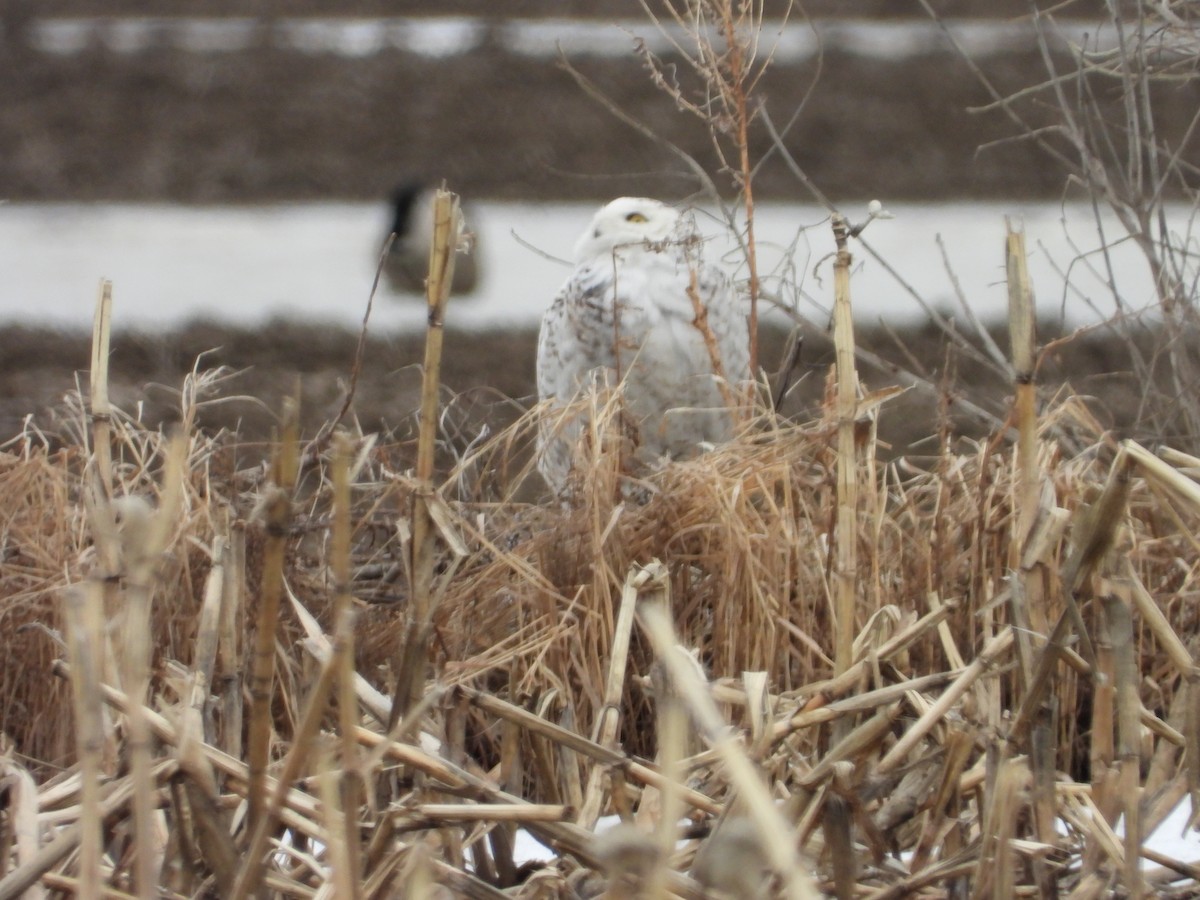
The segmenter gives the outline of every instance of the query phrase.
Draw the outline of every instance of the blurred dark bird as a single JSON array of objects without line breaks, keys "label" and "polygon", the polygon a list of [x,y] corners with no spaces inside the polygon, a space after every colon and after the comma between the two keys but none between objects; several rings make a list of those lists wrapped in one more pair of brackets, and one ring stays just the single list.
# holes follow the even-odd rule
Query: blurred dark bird
[{"label": "blurred dark bird", "polygon": [[[408,182],[397,187],[392,196],[393,217],[390,232],[396,234],[385,259],[383,271],[386,282],[394,292],[424,294],[434,227],[433,218],[434,188],[419,182]],[[472,246],[469,252],[456,253],[451,293],[457,295],[470,293],[476,288],[478,280],[476,260],[477,247]]]}]

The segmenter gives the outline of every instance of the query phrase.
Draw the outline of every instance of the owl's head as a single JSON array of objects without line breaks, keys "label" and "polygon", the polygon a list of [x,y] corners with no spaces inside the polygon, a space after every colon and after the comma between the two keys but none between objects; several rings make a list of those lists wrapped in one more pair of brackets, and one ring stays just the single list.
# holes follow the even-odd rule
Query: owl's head
[{"label": "owl's head", "polygon": [[599,256],[607,256],[617,246],[638,244],[648,241],[659,242],[671,237],[681,216],[678,211],[656,199],[624,197],[609,202],[595,214],[588,228],[580,237],[575,247],[575,262],[582,263]]}]

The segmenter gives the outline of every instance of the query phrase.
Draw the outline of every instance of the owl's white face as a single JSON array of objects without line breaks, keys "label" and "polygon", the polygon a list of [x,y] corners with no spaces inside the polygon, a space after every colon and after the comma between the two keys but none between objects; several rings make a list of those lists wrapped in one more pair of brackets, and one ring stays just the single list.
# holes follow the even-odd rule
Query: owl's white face
[{"label": "owl's white face", "polygon": [[596,257],[609,255],[615,247],[649,241],[661,241],[671,236],[679,219],[680,212],[655,199],[622,197],[610,202],[597,212],[588,228],[579,239],[575,248],[575,260],[578,265]]}]

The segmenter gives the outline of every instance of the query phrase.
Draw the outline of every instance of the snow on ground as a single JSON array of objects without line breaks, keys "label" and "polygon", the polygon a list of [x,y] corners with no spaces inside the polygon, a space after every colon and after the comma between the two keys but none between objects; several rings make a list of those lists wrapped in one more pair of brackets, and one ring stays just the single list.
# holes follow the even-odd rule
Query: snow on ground
[{"label": "snow on ground", "polygon": [[[32,45],[43,53],[72,56],[95,46],[122,55],[167,48],[199,53],[240,52],[263,44],[302,53],[362,57],[392,50],[437,57],[458,56],[478,49],[486,39],[508,53],[542,59],[556,59],[560,48],[574,56],[627,57],[637,36],[655,54],[669,53],[675,43],[686,47],[690,42],[683,30],[669,23],[660,31],[644,19],[600,20],[557,18],[504,20],[461,16],[429,17],[284,17],[269,21],[248,17],[44,17],[29,24]],[[1034,47],[1037,35],[1029,22],[947,20],[945,32],[937,23],[923,20],[895,21],[828,19],[811,22],[798,17],[787,22],[765,23],[760,49],[784,65],[804,62],[823,52],[838,51],[878,59],[901,60],[949,50],[955,43],[976,57]],[[1068,22],[1048,28],[1051,40],[1096,46],[1096,26],[1090,23]],[[1114,38],[1101,31],[1099,47],[1111,47]]]},{"label": "snow on ground", "polygon": [[[289,204],[237,207],[0,203],[0,316],[2,320],[89,330],[99,278],[113,279],[116,328],[154,330],[170,328],[199,317],[250,327],[280,316],[353,328],[362,322],[388,217],[384,204]],[[974,313],[987,322],[1003,319],[1006,303],[1004,255],[1006,217],[1024,225],[1039,313],[1078,324],[1113,314],[1116,308],[1094,255],[1079,257],[1100,242],[1086,208],[1039,204],[955,203],[935,205],[889,204],[895,219],[873,222],[853,249],[852,301],[859,321],[917,322],[928,315],[913,293],[931,306],[963,320],[941,249]],[[468,225],[477,233],[483,284],[475,296],[452,299],[447,321],[451,328],[534,327],[567,276],[573,246],[597,205],[484,203],[469,211]],[[756,218],[761,273],[768,292],[781,296],[814,322],[826,323],[832,295],[832,235],[823,212],[812,207],[759,205]],[[1146,265],[1130,241],[1113,250],[1113,268],[1123,302],[1136,310],[1154,301]],[[423,303],[416,297],[387,297],[382,289],[371,316],[375,329],[408,330],[424,328]],[[715,238],[708,254],[722,255],[738,278],[746,274],[728,236]],[[725,230],[703,215],[701,228],[713,236]],[[1188,224],[1182,209],[1175,216],[1181,230]],[[1118,234],[1108,222],[1109,240]],[[1063,280],[1069,266],[1071,287]]]}]

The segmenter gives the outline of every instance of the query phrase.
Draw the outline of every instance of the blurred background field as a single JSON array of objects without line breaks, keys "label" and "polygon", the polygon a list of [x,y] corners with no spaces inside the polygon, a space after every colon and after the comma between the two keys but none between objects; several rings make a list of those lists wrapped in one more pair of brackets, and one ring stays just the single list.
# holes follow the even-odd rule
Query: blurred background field
[{"label": "blurred background field", "polygon": [[[417,175],[445,179],[467,199],[600,199],[623,195],[684,195],[693,188],[677,160],[587,100],[558,62],[559,50],[619,106],[715,171],[713,148],[703,123],[682,114],[651,84],[633,50],[636,38],[663,47],[635,0],[599,4],[526,4],[501,15],[488,6],[380,3],[342,18],[299,5],[254,5],[224,12],[219,4],[119,5],[120,18],[104,17],[105,4],[6,2],[0,121],[0,174],[7,199],[242,203],[272,200],[383,199],[398,180]],[[968,112],[992,100],[977,80],[968,76],[950,41],[916,3],[830,3],[792,16],[760,90],[779,129],[802,104],[804,108],[784,143],[821,189],[839,201],[1060,198],[1063,178],[1028,142],[1002,142],[1012,131],[1002,111]],[[1002,95],[1025,86],[1044,58],[1021,4],[941,3],[951,34],[972,52]],[[761,196],[776,203],[809,199],[759,127],[752,136]],[[1195,89],[1183,84],[1161,95],[1163,139],[1172,142],[1187,129]],[[1054,26],[1062,41],[1112,40],[1088,25],[1098,3],[1062,9]],[[1062,43],[1046,49],[1060,65],[1072,65]],[[1034,126],[1050,123],[1048,111],[1032,109]]]},{"label": "blurred background field", "polygon": [[[320,385],[346,378],[348,363],[305,343],[305,320],[354,332],[365,310],[391,189],[409,178],[441,179],[482,210],[484,279],[477,299],[451,305],[450,330],[531,330],[567,270],[538,254],[565,258],[590,205],[623,193],[686,200],[696,185],[668,142],[713,171],[720,167],[706,126],[654,87],[634,48],[669,49],[634,1],[494,7],[476,4],[374,3],[343,17],[302,5],[32,3],[8,0],[0,8],[0,230],[6,279],[0,286],[0,314],[12,323],[82,334],[89,327],[94,284],[115,277],[117,346],[156,347],[154,380],[170,383],[192,367],[191,354],[268,335],[281,369],[222,349],[211,358],[248,371],[241,379],[252,394],[257,370],[268,392],[287,368]],[[934,376],[945,373],[944,344],[923,328],[927,304],[962,319],[952,277],[981,319],[994,326],[1002,316],[1003,216],[1031,224],[1039,299],[1051,334],[1099,320],[1113,310],[1113,292],[1136,310],[1154,294],[1139,262],[1124,268],[1119,285],[1066,286],[1062,273],[1098,244],[1088,225],[1059,225],[1087,197],[1029,140],[1014,140],[1013,125],[968,71],[953,44],[966,48],[1000,94],[1016,91],[1044,64],[1071,66],[1068,42],[1086,40],[1107,48],[1114,36],[1095,24],[1096,4],[1059,10],[1044,51],[1021,4],[935,3],[945,22],[934,22],[918,4],[861,3],[809,7],[764,36],[776,54],[757,90],[775,130],[797,116],[783,143],[814,184],[850,211],[877,197],[899,214],[866,237],[899,277],[863,252],[855,278],[859,322],[908,329],[902,341]],[[758,204],[776,209],[777,278],[796,287],[784,301],[819,330],[828,324],[830,293],[817,265],[832,249],[822,216],[761,125],[750,134]],[[394,374],[418,359],[404,352],[422,326],[418,303],[384,299],[376,304],[365,378],[381,401],[395,390]],[[35,378],[14,334],[3,390],[5,409],[42,409],[69,388],[80,361],[67,352],[40,355]],[[498,340],[496,364],[487,365],[487,341],[471,336],[471,365],[454,389],[492,388],[517,398],[531,395],[531,360],[510,366],[507,343]],[[1181,146],[1198,96],[1184,81],[1156,96],[1162,141]],[[662,142],[651,141],[584,94],[561,60],[566,60],[625,112],[652,127]],[[400,388],[393,403],[360,408],[366,428],[409,412]],[[1086,356],[1123,370],[1119,352],[1100,333]],[[1052,122],[1053,111],[1031,101],[1021,107],[1032,128]],[[281,315],[299,327],[259,329],[259,323]]]}]

